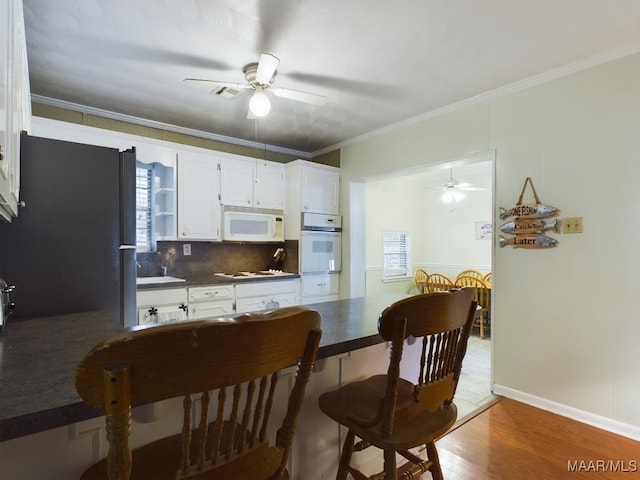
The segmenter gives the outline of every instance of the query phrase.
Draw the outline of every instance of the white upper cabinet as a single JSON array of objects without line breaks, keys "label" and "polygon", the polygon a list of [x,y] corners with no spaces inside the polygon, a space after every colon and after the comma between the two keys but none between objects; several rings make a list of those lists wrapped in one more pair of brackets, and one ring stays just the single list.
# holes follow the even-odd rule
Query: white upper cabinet
[{"label": "white upper cabinet", "polygon": [[339,215],[340,169],[303,160],[296,160],[286,164],[286,180],[285,235],[285,239],[299,239],[301,227],[301,213],[314,213]]},{"label": "white upper cabinet", "polygon": [[215,157],[203,153],[183,151],[178,153],[178,239],[187,240],[221,241],[221,209],[219,196],[220,192],[220,170]]},{"label": "white upper cabinet", "polygon": [[279,163],[257,160],[254,187],[254,206],[260,208],[283,210],[284,208],[285,172],[284,165]]},{"label": "white upper cabinet", "polygon": [[282,210],[284,209],[284,165],[278,163],[256,159],[234,158],[221,158],[221,204],[226,205]]},{"label": "white upper cabinet", "polygon": [[21,132],[30,130],[31,106],[23,12],[21,0],[2,0],[0,4],[0,218],[7,220],[18,215],[18,206],[20,181],[19,177],[20,141]]}]

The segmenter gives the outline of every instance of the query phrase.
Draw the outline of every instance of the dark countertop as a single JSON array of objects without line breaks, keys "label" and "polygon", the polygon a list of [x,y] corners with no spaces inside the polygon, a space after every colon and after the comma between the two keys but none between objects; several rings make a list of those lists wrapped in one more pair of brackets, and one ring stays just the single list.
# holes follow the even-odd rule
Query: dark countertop
[{"label": "dark countertop", "polygon": [[[100,312],[88,312],[24,320],[9,321],[4,334],[0,339],[0,442],[100,416],[102,412],[86,406],[77,395],[74,383],[75,369],[80,360],[95,344],[125,330],[115,320]],[[382,339],[377,332],[377,322],[379,315],[386,306],[406,296],[401,294],[391,294],[375,297],[365,297],[312,304],[307,306],[321,313],[323,334],[317,358],[322,359],[380,343]]]}]

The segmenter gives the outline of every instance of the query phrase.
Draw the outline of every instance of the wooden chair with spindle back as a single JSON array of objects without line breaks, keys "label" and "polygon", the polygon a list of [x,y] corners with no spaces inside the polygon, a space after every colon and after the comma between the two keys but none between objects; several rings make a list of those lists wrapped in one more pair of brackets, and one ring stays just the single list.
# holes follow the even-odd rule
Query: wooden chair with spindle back
[{"label": "wooden chair with spindle back", "polygon": [[[390,359],[387,373],[348,384],[336,390],[324,393],[319,398],[320,409],[335,421],[349,428],[344,443],[336,480],[346,480],[348,472],[356,479],[394,480],[400,478],[416,478],[429,470],[434,479],[443,479],[434,441],[449,430],[457,418],[457,409],[453,401],[461,370],[476,306],[471,287],[449,292],[437,292],[414,296],[398,301],[384,310],[379,319],[378,330],[383,339],[391,342]],[[352,454],[372,446],[384,450],[384,472],[367,477],[351,464]],[[410,336],[422,341],[417,384],[413,383],[401,377],[401,361],[405,339]],[[427,459],[423,458],[408,450],[426,444]],[[409,461],[397,468],[396,452]],[[356,436],[362,440],[356,442]],[[403,476],[399,477],[399,468]]]},{"label": "wooden chair with spindle back", "polygon": [[[104,478],[115,479],[205,478],[220,479],[288,479],[286,466],[299,413],[321,336],[320,315],[315,311],[302,307],[290,307],[263,313],[246,314],[230,319],[214,319],[161,325],[122,334],[97,345],[83,359],[76,371],[76,389],[86,404],[105,410],[109,456],[83,473],[82,479]],[[184,421],[182,432],[131,450],[128,441],[131,425],[131,406],[168,399],[184,397]],[[276,396],[284,390],[289,399],[275,441],[269,442],[274,429],[269,423]],[[286,384],[276,389],[279,371],[298,364],[294,385],[289,395]],[[190,425],[198,402],[201,410],[196,426]],[[209,421],[209,410],[214,413]]]},{"label": "wooden chair with spindle back", "polygon": [[420,293],[424,293],[427,291],[426,284],[428,274],[424,269],[418,268],[420,269],[417,269],[414,275],[414,279],[416,286],[420,292]]},{"label": "wooden chair with spindle back", "polygon": [[468,286],[473,287],[475,291],[474,298],[480,308],[477,313],[473,326],[479,328],[480,337],[485,338],[485,330],[490,329],[491,292],[491,287],[483,280],[474,275],[459,275],[456,280],[455,285],[458,287]]},{"label": "wooden chair with spindle back", "polygon": [[467,269],[458,273],[454,282],[459,278],[465,276],[469,276],[477,278],[481,280],[483,280],[484,275],[480,272],[474,269]]},{"label": "wooden chair with spindle back", "polygon": [[428,292],[447,291],[451,290],[454,286],[454,282],[450,278],[443,274],[437,273],[433,273],[428,276],[426,284]]},{"label": "wooden chair with spindle back", "polygon": [[483,280],[488,286],[491,286],[492,280],[492,272],[488,272],[488,273],[484,275]]}]

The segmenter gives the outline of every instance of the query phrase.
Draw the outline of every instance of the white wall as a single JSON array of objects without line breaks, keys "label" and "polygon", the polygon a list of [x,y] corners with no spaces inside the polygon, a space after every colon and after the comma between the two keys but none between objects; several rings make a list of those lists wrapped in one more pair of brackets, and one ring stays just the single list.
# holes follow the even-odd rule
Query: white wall
[{"label": "white wall", "polygon": [[[416,288],[413,279],[382,283],[382,231],[387,230],[407,230],[411,232],[411,242],[410,246],[413,269],[422,268],[431,273],[436,272],[455,277],[462,269],[473,268],[485,273],[491,270],[491,242],[487,240],[477,240],[475,234],[475,221],[492,221],[492,202],[491,191],[467,191],[462,202],[446,204],[441,201],[440,183],[428,180],[426,176],[414,174],[367,181],[365,185],[364,201],[365,209],[365,231],[366,291],[367,295],[396,292],[405,293]],[[487,166],[487,172],[483,179],[483,185],[491,187],[491,168]]]},{"label": "white wall", "polygon": [[[541,201],[562,209],[560,217],[581,216],[585,219],[583,235],[557,235],[558,247],[547,250],[496,248],[493,279],[494,291],[494,378],[496,390],[640,439],[640,347],[640,324],[636,307],[640,284],[637,210],[640,200],[640,56],[636,54],[470,106],[349,145],[342,150],[343,210],[348,225],[349,180],[496,149],[495,206],[512,207],[516,202],[526,176],[531,176]],[[345,271],[343,284],[348,286],[351,272]],[[345,252],[344,265],[350,265],[349,251]]]}]

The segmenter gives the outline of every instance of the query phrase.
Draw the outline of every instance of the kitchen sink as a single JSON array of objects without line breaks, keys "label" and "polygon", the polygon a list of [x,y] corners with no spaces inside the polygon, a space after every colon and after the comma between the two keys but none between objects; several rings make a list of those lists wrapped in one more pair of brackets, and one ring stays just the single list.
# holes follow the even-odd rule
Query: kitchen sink
[{"label": "kitchen sink", "polygon": [[167,283],[181,282],[185,282],[187,280],[180,278],[168,276],[155,276],[153,277],[136,277],[136,284],[139,285],[162,284]]}]

